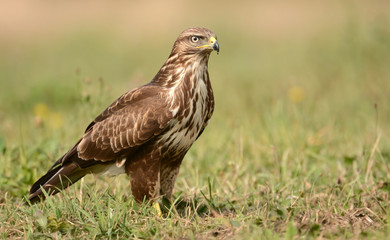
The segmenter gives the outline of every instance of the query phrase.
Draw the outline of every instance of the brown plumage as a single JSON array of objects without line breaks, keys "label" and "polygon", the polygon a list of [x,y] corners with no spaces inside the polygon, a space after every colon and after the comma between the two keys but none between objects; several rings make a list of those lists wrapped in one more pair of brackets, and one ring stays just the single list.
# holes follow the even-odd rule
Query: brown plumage
[{"label": "brown plumage", "polygon": [[189,28],[180,34],[175,42],[170,56],[150,83],[130,91],[118,98],[89,125],[81,138],[66,154],[56,161],[46,174],[31,186],[29,200],[33,203],[45,198],[42,189],[50,193],[54,194],[71,185],[88,173],[113,175],[125,173],[130,176],[132,193],[137,202],[154,199],[160,196],[171,197],[175,181],[183,158],[195,140],[200,136],[207,124],[213,112],[214,106],[214,99],[208,72],[208,61],[210,54],[213,50],[219,51],[219,45],[213,32],[204,28]]}]

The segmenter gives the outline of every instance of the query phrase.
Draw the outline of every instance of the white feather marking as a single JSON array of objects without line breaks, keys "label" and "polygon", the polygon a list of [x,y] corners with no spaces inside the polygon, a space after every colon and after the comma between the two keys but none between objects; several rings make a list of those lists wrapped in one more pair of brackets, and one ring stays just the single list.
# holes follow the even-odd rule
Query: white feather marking
[{"label": "white feather marking", "polygon": [[117,160],[115,163],[108,166],[102,171],[102,175],[108,176],[110,177],[122,174],[126,173],[125,172],[125,164],[126,160],[125,158],[121,160]]},{"label": "white feather marking", "polygon": [[182,70],[185,70],[181,67],[176,69],[176,74],[178,74],[185,71]]},{"label": "white feather marking", "polygon": [[110,143],[111,149],[114,149],[114,142],[113,144],[114,140],[113,138],[110,138]]},{"label": "white feather marking", "polygon": [[125,147],[124,146],[122,138],[123,138],[121,133],[119,136],[119,137],[121,148]]},{"label": "white feather marking", "polygon": [[177,107],[176,108],[171,110],[171,113],[172,111],[173,116],[177,116],[176,115],[179,109],[179,106]]},{"label": "white feather marking", "polygon": [[123,167],[126,161],[126,158],[121,159],[123,160],[118,160],[116,161],[116,165],[118,168]]},{"label": "white feather marking", "polygon": [[131,146],[129,139],[130,132],[129,128],[126,132],[126,139],[128,146]]}]

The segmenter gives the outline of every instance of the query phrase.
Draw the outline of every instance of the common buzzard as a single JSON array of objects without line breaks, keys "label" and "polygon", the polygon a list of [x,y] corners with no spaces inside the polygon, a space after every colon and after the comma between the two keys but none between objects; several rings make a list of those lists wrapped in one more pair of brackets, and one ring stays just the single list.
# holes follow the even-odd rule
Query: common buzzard
[{"label": "common buzzard", "polygon": [[150,83],[134,89],[121,96],[90,123],[81,139],[64,155],[56,161],[46,174],[33,184],[30,191],[29,201],[33,203],[45,198],[43,190],[50,194],[54,194],[71,185],[89,173],[113,175],[125,173],[130,176],[132,194],[137,202],[152,201],[161,196],[171,198],[173,188],[183,158],[196,139],[201,135],[213,113],[214,107],[214,99],[208,71],[208,62],[210,54],[213,50],[219,52],[219,46],[216,35],[208,29],[198,27],[187,29],[179,35],[167,60]]}]

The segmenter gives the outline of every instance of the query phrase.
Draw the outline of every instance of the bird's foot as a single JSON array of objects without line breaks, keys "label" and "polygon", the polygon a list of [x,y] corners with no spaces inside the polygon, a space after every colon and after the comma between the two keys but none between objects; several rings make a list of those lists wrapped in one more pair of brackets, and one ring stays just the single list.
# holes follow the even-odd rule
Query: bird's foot
[{"label": "bird's foot", "polygon": [[153,207],[156,211],[157,212],[157,216],[162,217],[162,213],[159,202],[157,200],[153,205]]},{"label": "bird's foot", "polygon": [[152,206],[155,210],[157,214],[157,216],[162,217],[168,217],[172,215],[172,214],[177,215],[179,215],[175,206],[177,202],[176,200],[174,201],[171,200],[171,199],[164,197],[163,197],[160,199],[155,201]]}]

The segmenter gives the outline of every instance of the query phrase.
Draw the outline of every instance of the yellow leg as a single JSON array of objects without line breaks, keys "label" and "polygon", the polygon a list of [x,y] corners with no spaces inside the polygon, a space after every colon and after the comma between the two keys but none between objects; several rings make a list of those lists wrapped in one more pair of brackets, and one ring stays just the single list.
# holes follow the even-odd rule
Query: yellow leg
[{"label": "yellow leg", "polygon": [[162,212],[159,204],[157,200],[153,205],[153,206],[157,212],[157,214],[160,218],[162,216]]}]

